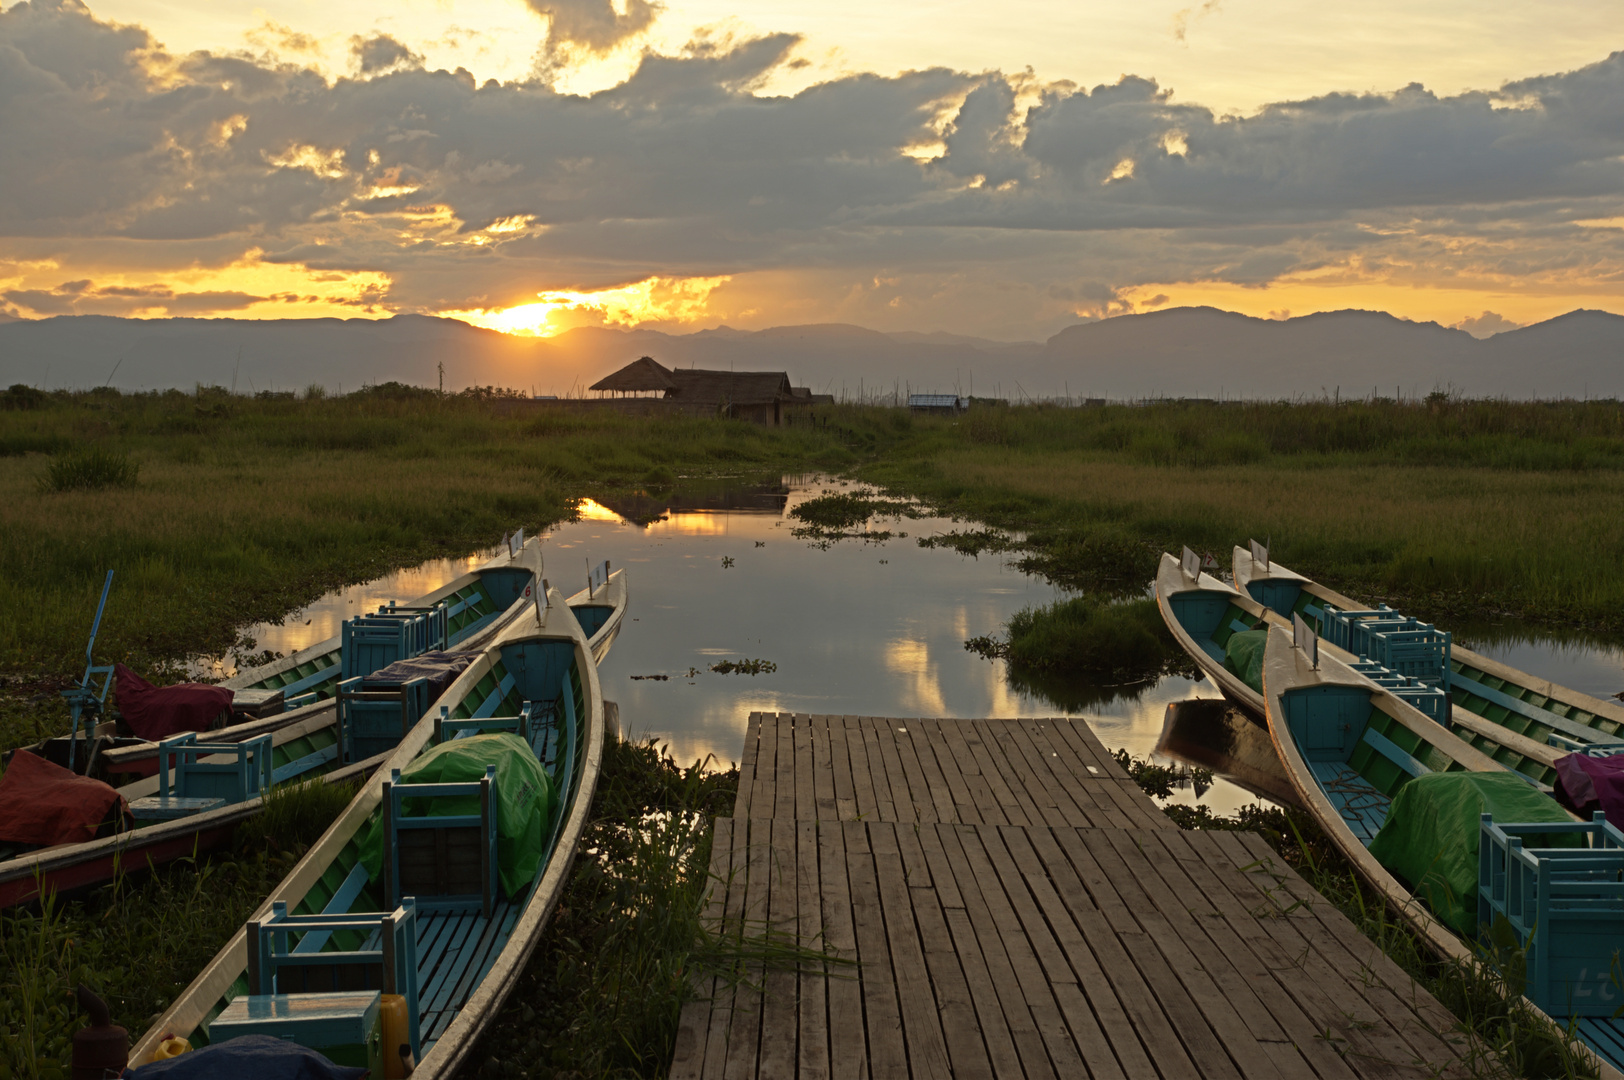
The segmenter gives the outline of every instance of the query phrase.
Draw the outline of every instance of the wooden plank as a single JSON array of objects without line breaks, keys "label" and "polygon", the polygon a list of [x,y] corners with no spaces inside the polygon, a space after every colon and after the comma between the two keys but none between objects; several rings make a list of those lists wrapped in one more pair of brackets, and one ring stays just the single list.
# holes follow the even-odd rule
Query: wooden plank
[{"label": "wooden plank", "polygon": [[[670,1075],[671,1080],[699,1080],[703,1072],[708,1032],[713,1013],[712,1000],[722,985],[716,976],[694,980],[680,1014]],[[713,819],[708,883],[702,918],[706,927],[713,930],[720,926],[725,907],[726,885],[730,865],[733,820],[729,818]]]},{"label": "wooden plank", "polygon": [[941,724],[938,720],[916,719],[907,724],[908,748],[916,760],[924,778],[928,794],[932,801],[937,821],[954,822],[960,820],[955,793],[959,785],[949,783],[934,751],[941,740]]},{"label": "wooden plank", "polygon": [[752,712],[748,717],[744,741],[741,749],[739,782],[733,814],[738,820],[748,820],[751,810],[756,762],[759,755],[759,737],[762,715],[758,712]]},{"label": "wooden plank", "polygon": [[[798,1055],[798,976],[794,971],[779,968],[766,972],[763,981],[762,1021],[758,1075],[773,1078],[794,1076]],[[767,864],[770,881],[767,925],[771,934],[795,934],[798,925],[797,844],[796,822],[789,816],[776,816],[768,825],[771,848]],[[781,782],[778,790],[794,792],[793,784]],[[788,727],[787,721],[781,716],[781,731]]]},{"label": "wooden plank", "polygon": [[1063,826],[1074,822],[1060,807],[1058,798],[1050,791],[1028,756],[1026,741],[1019,737],[1018,725],[1010,721],[983,720],[976,723],[983,729],[986,743],[993,750],[992,759],[1017,794],[1034,825]]},{"label": "wooden plank", "polygon": [[1085,766],[1093,764],[1099,771],[1097,775],[1106,778],[1127,779],[1127,775],[1113,755],[1107,751],[1087,722],[1063,717],[1053,719],[1054,730],[1071,746]]},{"label": "wooden plank", "polygon": [[[822,825],[817,832],[819,863],[819,896],[824,945],[835,957],[854,961],[858,958],[849,884],[843,824]],[[828,1027],[830,1035],[829,1065],[830,1075],[841,1080],[868,1076],[867,1044],[864,1026],[862,986],[854,969],[840,968],[828,982]]]},{"label": "wooden plank", "polygon": [[[1144,1052],[1162,1076],[1193,1076],[1198,1074],[1154,988],[1139,971],[1130,954],[1130,947],[1144,945],[1136,925],[1112,889],[1099,887],[1104,877],[1080,844],[1078,830],[1033,830],[1027,834],[1046,864],[1056,890],[1085,939]],[[1121,1061],[1126,1065],[1138,1057],[1126,1041],[1118,1037],[1119,1028],[1106,1025]],[[1094,989],[1102,985],[1090,976],[1079,981],[1098,1011],[1108,1007],[1108,1001]]]},{"label": "wooden plank", "polygon": [[864,820],[897,821],[899,812],[905,812],[909,809],[905,787],[902,806],[898,807],[891,771],[888,767],[878,731],[863,718],[847,730],[859,733],[866,751],[869,779],[872,785],[874,798],[873,810],[864,815]]},{"label": "wooden plank", "polygon": [[847,740],[847,733],[843,718],[826,716],[819,719],[824,723],[830,747],[830,756],[833,786],[834,812],[828,820],[841,821],[854,820],[858,812],[857,796],[854,786],[854,766]]},{"label": "wooden plank", "polygon": [[[725,1080],[748,1080],[758,1075],[758,1059],[761,1042],[762,994],[763,972],[760,964],[746,964],[744,979],[735,989],[724,1071]],[[771,819],[758,817],[748,821],[749,839],[745,860],[746,870],[745,893],[738,924],[744,936],[759,933],[766,923],[771,887]],[[758,804],[758,811],[766,810],[770,803]],[[763,738],[764,751],[768,740]]]},{"label": "wooden plank", "polygon": [[1039,825],[1044,821],[1041,812],[1026,798],[1018,781],[1013,781],[996,742],[982,721],[969,721],[962,730],[967,744],[979,763],[981,774],[988,783],[1004,821],[993,821],[990,815],[983,814],[985,824]]},{"label": "wooden plank", "polygon": [[[1099,978],[1099,972],[1075,928],[1062,912],[1052,925],[1042,909],[1038,894],[1049,890],[1048,875],[1024,838],[1031,828],[984,826],[976,831],[989,862],[1003,886],[1010,910],[1024,931],[1049,982],[1072,1041],[1093,1077],[1121,1077],[1125,1075],[1114,1051],[1079,986],[1084,977]],[[1081,970],[1071,961],[1074,954],[1082,963]],[[1067,1000],[1073,1005],[1069,1010],[1062,1005]]]},{"label": "wooden plank", "polygon": [[[1219,873],[1253,910],[1280,910],[1298,901],[1302,903],[1288,914],[1256,919],[1294,965],[1307,971],[1316,988],[1329,994],[1347,1022],[1386,1020],[1369,1029],[1356,1025],[1348,1041],[1371,1041],[1373,1062],[1390,1061],[1408,1045],[1411,1059],[1427,1062],[1448,1062],[1458,1058],[1458,1051],[1435,1035],[1454,1029],[1452,1016],[1345,917],[1280,861],[1256,834],[1197,833],[1195,846],[1208,843],[1223,853],[1223,863],[1238,869],[1233,876]],[[1363,1075],[1368,1063],[1353,1062]],[[1251,873],[1238,870],[1253,864]]]},{"label": "wooden plank", "polygon": [[968,823],[980,823],[984,820],[983,808],[989,808],[1001,820],[992,791],[964,740],[965,722],[950,720],[933,721],[938,737],[932,741],[932,750],[954,797],[956,821]]},{"label": "wooden plank", "polygon": [[811,717],[804,714],[794,714],[793,742],[795,750],[794,781],[795,810],[792,817],[797,820],[817,820],[817,810],[814,799],[814,780],[818,767],[817,761],[818,751],[812,739]]},{"label": "wooden plank", "polygon": [[904,1040],[902,1017],[879,892],[874,859],[870,851],[866,821],[841,824],[845,846],[853,923],[859,960],[870,1067],[874,1077],[899,1077],[907,1074],[907,1051]]},{"label": "wooden plank", "polygon": [[988,967],[1006,1023],[1025,1074],[1031,1080],[1054,1076],[1067,1077],[1083,1075],[1082,1060],[1068,1039],[1056,1045],[1056,1033],[1066,1031],[1053,995],[1028,941],[1008,911],[1004,893],[980,849],[979,830],[989,826],[937,826],[964,900],[966,919]]},{"label": "wooden plank", "polygon": [[838,744],[831,738],[828,717],[810,716],[806,718],[813,747],[814,773],[813,779],[814,819],[821,821],[836,821],[839,816],[836,808],[835,777],[838,753],[843,755],[843,743]]},{"label": "wooden plank", "polygon": [[[1347,1026],[1346,1016],[1330,1015],[1315,1006],[1322,996],[1294,967],[1273,966],[1264,961],[1252,944],[1262,933],[1257,916],[1223,903],[1231,895],[1212,868],[1195,855],[1182,834],[1174,833],[1154,836],[1171,857],[1154,861],[1154,868],[1169,897],[1200,897],[1210,904],[1210,917],[1198,919],[1199,929],[1235,968],[1281,1029],[1284,1040],[1305,1059],[1297,1063],[1294,1071],[1328,1078],[1353,1077],[1355,1072],[1322,1033]],[[1162,900],[1158,905],[1176,919],[1175,905]],[[1288,1064],[1291,1057],[1277,1053]]]},{"label": "wooden plank", "polygon": [[[1232,962],[1211,944],[1190,912],[1190,905],[1203,905],[1203,898],[1197,895],[1183,897],[1180,903],[1166,903],[1164,894],[1156,886],[1155,862],[1172,860],[1150,833],[1148,839],[1143,834],[1111,830],[1092,834],[1089,846],[1137,914],[1140,922],[1244,1077],[1280,1076],[1286,1078],[1301,1075],[1307,1064],[1293,1051],[1284,1061],[1271,1052],[1270,1044],[1287,1043],[1286,1033]],[[1141,965],[1156,961],[1141,957]]]},{"label": "wooden plank", "polygon": [[[939,1020],[952,1073],[955,1078],[993,1078],[993,1065],[974,1005],[972,992],[958,955],[938,889],[926,887],[909,887],[908,892],[930,985],[935,995],[935,1012]],[[921,841],[926,835],[939,848],[934,826],[926,825],[917,828]],[[905,825],[898,825],[899,832],[916,832]]]},{"label": "wooden plank", "polygon": [[[912,793],[902,769],[895,742],[891,737],[888,720],[865,717],[863,723],[865,742],[870,748],[870,766],[875,779],[877,794],[882,774],[889,791],[889,804],[882,795],[881,815],[871,820],[892,821],[919,821]],[[879,762],[879,770],[875,769],[875,762]]]},{"label": "wooden plank", "polygon": [[[733,818],[730,823],[730,851],[727,857],[722,931],[732,936],[739,936],[746,901],[749,825],[748,819]],[[732,1031],[732,1016],[736,991],[736,980],[719,978],[716,983],[701,1075],[706,1080],[721,1080],[726,1070],[728,1041]]]},{"label": "wooden plank", "polygon": [[1115,821],[1104,821],[1087,794],[1076,790],[1080,785],[1066,768],[1064,781],[1056,775],[1056,751],[1042,745],[1044,741],[1031,730],[1027,720],[1004,720],[1002,743],[1007,754],[1027,778],[1027,783],[1041,806],[1054,812],[1046,815],[1051,825],[1092,826],[1120,824]]},{"label": "wooden plank", "polygon": [[[1228,1051],[1241,1024],[1209,977],[1174,939],[1165,922],[1148,909],[1148,903],[1130,881],[1122,880],[1118,896],[1134,914],[1137,925],[1132,931],[1118,933],[1130,957],[1166,1012],[1203,1076],[1231,1078],[1279,1075],[1273,1064],[1251,1040],[1239,1046],[1238,1060],[1232,1060]],[[1127,874],[1111,844],[1108,830],[1076,830],[1074,834],[1115,890],[1123,873]]]},{"label": "wooden plank", "polygon": [[[908,884],[897,841],[898,830],[911,830],[911,823],[868,823],[868,830],[892,971],[899,1001],[910,1072],[921,1077],[948,1076],[950,1069],[940,1007],[926,963],[919,928],[913,913],[913,899]],[[934,944],[943,949],[951,949],[945,936]]]},{"label": "wooden plank", "polygon": [[[808,971],[799,975],[798,1010],[798,1054],[796,1074],[801,1080],[824,1080],[831,1075],[828,1020],[828,973]],[[796,923],[794,928],[799,942],[805,947],[825,948],[820,897],[820,876],[818,834],[820,823],[815,821],[799,821],[794,823],[796,871]]]},{"label": "wooden plank", "polygon": [[796,817],[796,770],[795,719],[793,714],[780,713],[776,715],[777,757],[774,779],[774,798],[771,804],[771,817],[792,820]]},{"label": "wooden plank", "polygon": [[851,765],[854,789],[855,811],[850,817],[842,816],[841,821],[877,819],[880,815],[880,794],[876,789],[874,776],[870,767],[868,741],[865,737],[860,723],[853,717],[840,717]]},{"label": "wooden plank", "polygon": [[917,822],[931,822],[940,820],[936,806],[936,799],[917,755],[913,752],[912,735],[917,719],[879,719],[874,722],[887,734],[909,791],[909,798]]}]

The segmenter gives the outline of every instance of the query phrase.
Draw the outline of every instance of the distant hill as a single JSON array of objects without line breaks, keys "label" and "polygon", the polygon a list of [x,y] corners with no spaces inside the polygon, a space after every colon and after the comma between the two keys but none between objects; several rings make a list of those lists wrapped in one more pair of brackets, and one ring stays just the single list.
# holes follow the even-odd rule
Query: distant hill
[{"label": "distant hill", "polygon": [[45,387],[189,388],[197,383],[233,386],[240,392],[297,389],[319,382],[333,391],[389,380],[435,386],[443,363],[446,389],[495,384],[545,394],[569,394],[644,354],[674,367],[788,371],[795,384],[846,396],[949,390],[1001,397],[1215,397],[1280,398],[1417,394],[1448,387],[1472,396],[1624,397],[1624,316],[1583,310],[1483,340],[1437,324],[1408,322],[1380,312],[1343,310],[1275,322],[1198,306],[1070,326],[1044,342],[1005,343],[945,333],[881,332],[838,323],[742,331],[726,327],[676,336],[654,330],[576,329],[550,339],[512,337],[447,319],[411,315],[382,320],[139,320],[86,316],[0,323],[0,384],[19,382]]}]

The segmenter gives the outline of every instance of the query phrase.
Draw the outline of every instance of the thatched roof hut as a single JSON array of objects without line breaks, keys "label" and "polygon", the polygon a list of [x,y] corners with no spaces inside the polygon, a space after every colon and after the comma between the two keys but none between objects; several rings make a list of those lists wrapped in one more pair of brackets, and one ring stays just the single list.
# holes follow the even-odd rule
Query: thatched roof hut
[{"label": "thatched roof hut", "polygon": [[594,391],[621,393],[647,393],[652,392],[670,396],[677,386],[671,372],[650,357],[644,356],[604,378],[589,388]]}]

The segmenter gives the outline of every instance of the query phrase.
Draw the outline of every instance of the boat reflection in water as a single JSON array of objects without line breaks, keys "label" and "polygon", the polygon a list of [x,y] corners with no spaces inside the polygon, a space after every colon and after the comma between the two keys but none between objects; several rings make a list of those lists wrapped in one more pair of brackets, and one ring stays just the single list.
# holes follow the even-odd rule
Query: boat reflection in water
[{"label": "boat reflection in water", "polygon": [[1301,805],[1280,761],[1266,728],[1237,706],[1222,698],[1174,701],[1167,706],[1157,752],[1187,764],[1208,768],[1234,783],[1277,804],[1296,807]]}]

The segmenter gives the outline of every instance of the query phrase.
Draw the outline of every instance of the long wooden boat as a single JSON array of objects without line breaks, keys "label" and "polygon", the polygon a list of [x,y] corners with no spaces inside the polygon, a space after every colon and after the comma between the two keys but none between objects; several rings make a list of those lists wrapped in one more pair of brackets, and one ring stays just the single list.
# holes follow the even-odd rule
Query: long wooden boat
[{"label": "long wooden boat", "polygon": [[[1499,662],[1454,643],[1450,652],[1451,720],[1462,738],[1507,766],[1545,785],[1554,784],[1555,774],[1550,762],[1573,745],[1624,741],[1624,705],[1595,698]],[[1287,626],[1295,612],[1318,631],[1326,603],[1341,611],[1366,610],[1368,606],[1269,560],[1266,548],[1253,549],[1236,546],[1232,555],[1236,587],[1267,608],[1270,623]],[[1552,736],[1566,741],[1552,754]]]},{"label": "long wooden boat", "polygon": [[587,636],[596,662],[601,664],[609,652],[623,623],[628,601],[625,570],[610,571],[609,564],[605,561],[589,573],[588,587],[569,597],[567,604]]},{"label": "long wooden boat", "polygon": [[[397,994],[416,1004],[411,1025],[418,1080],[452,1076],[465,1060],[517,981],[561,893],[589,812],[602,756],[604,707],[590,644],[555,589],[546,608],[507,627],[440,700],[455,703],[445,724],[419,724],[250,920],[142,1036],[130,1054],[135,1065],[151,1060],[160,1040],[173,1034],[205,1047],[213,1024],[237,999],[246,999],[236,1012],[253,1016],[261,1002],[274,1012],[276,1002],[249,992],[300,995],[317,968],[330,972],[332,985]],[[463,817],[416,817],[398,802],[415,788],[391,780],[415,760],[458,738],[512,739],[469,731],[469,727],[520,732],[558,793],[543,833],[549,839],[534,877],[510,896],[499,885],[494,854],[472,856],[478,896],[443,896],[459,889],[457,856],[496,848],[494,813]],[[385,853],[381,871],[369,871],[361,855],[361,834],[382,816]],[[410,849],[397,843],[409,824],[428,840]],[[493,807],[499,794],[486,787],[480,797]],[[452,833],[453,828],[473,828],[474,841]],[[428,795],[454,793],[416,787]]]},{"label": "long wooden boat", "polygon": [[[30,851],[0,861],[0,909],[31,901],[45,894],[69,895],[111,880],[122,870],[145,869],[228,843],[237,825],[263,810],[263,797],[256,796],[212,810],[131,828],[93,840]],[[336,703],[328,702],[269,732],[272,742],[273,787],[316,779],[328,782],[348,782],[368,775],[389,756],[387,751],[347,765],[340,759]],[[568,600],[568,609],[582,625],[596,664],[607,656],[623,622],[628,595],[624,570],[608,575],[596,589],[583,590]],[[129,803],[158,792],[159,778],[155,775],[124,783],[117,790]],[[208,733],[209,742],[242,741],[216,738],[223,732]],[[510,612],[502,620],[505,627],[518,612]],[[151,751],[155,759],[158,744],[150,743]]]},{"label": "long wooden boat", "polygon": [[1189,566],[1170,554],[1163,553],[1156,581],[1156,598],[1160,612],[1174,638],[1226,697],[1262,720],[1264,709],[1261,689],[1249,685],[1225,665],[1225,648],[1231,636],[1265,624],[1265,607],[1219,579]]},{"label": "long wooden boat", "polygon": [[[1382,895],[1390,909],[1441,957],[1469,963],[1479,962],[1475,952],[1368,849],[1386,819],[1395,794],[1410,780],[1429,773],[1459,771],[1506,773],[1506,767],[1324,650],[1312,659],[1293,644],[1293,633],[1276,626],[1269,631],[1264,663],[1265,702],[1270,734],[1299,798],[1360,876]],[[1624,1059],[1624,1019],[1572,1017],[1579,1041],[1601,1059],[1603,1076],[1618,1080]],[[1559,1026],[1567,1027],[1570,1017],[1553,1016]],[[1607,970],[1607,957],[1599,957],[1601,970]]]}]

